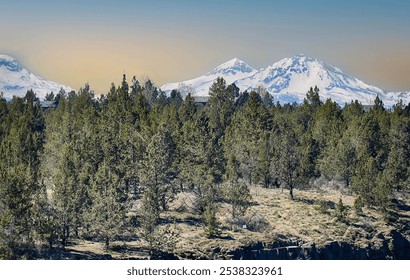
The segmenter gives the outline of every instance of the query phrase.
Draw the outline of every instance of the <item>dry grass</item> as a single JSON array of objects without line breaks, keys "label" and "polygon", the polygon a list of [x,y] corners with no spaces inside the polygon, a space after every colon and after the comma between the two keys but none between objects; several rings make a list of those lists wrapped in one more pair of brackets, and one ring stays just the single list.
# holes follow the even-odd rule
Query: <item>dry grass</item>
[{"label": "dry grass", "polygon": [[[295,200],[291,200],[287,191],[279,189],[267,189],[259,187],[252,187],[251,192],[253,203],[248,210],[244,221],[249,221],[255,217],[263,217],[268,224],[262,231],[253,231],[239,227],[232,227],[231,220],[230,205],[220,204],[217,216],[222,229],[222,234],[217,238],[210,239],[206,238],[201,222],[201,217],[192,210],[193,196],[188,193],[180,193],[170,205],[170,209],[161,216],[164,222],[160,227],[165,227],[166,221],[175,223],[180,236],[176,242],[174,254],[182,258],[220,258],[229,257],[224,254],[239,247],[258,242],[274,242],[278,236],[284,236],[302,243],[314,243],[319,247],[331,241],[345,241],[363,248],[368,247],[370,243],[377,246],[381,241],[380,234],[385,236],[398,225],[394,223],[388,223],[383,215],[375,209],[365,207],[360,215],[355,212],[353,207],[355,196],[344,193],[329,187],[295,191]],[[113,258],[123,259],[132,258],[148,258],[143,240],[137,240],[130,242],[115,242],[112,246],[115,250],[104,251],[102,245],[97,242],[82,241],[70,248],[79,251],[88,251],[100,254],[111,254]],[[339,221],[334,213],[340,197],[347,210],[347,218],[345,222]],[[396,209],[401,224],[410,224],[410,217],[407,210]],[[400,200],[406,205],[410,205],[409,194],[401,194]]]}]

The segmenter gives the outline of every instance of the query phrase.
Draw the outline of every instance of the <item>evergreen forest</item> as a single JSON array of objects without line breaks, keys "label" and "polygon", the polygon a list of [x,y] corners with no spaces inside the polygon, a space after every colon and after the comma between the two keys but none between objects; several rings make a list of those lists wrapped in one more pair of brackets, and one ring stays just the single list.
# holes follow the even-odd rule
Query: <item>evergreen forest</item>
[{"label": "evergreen forest", "polygon": [[[313,188],[316,182],[331,182],[337,188],[355,197],[354,208],[358,213],[367,208],[372,209],[387,219],[393,220],[397,194],[408,193],[410,184],[410,105],[399,102],[391,108],[386,108],[380,98],[376,97],[372,106],[365,106],[354,100],[342,107],[331,100],[321,101],[318,87],[308,89],[303,104],[279,104],[263,88],[250,92],[241,92],[235,84],[227,85],[223,78],[218,78],[211,87],[207,104],[198,104],[190,94],[183,96],[177,89],[166,95],[149,80],[141,83],[134,77],[129,83],[124,75],[121,85],[112,84],[107,94],[96,96],[87,84],[77,92],[51,93],[45,98],[56,106],[44,109],[33,91],[28,91],[24,98],[15,97],[9,102],[0,96],[0,259],[22,259],[45,258],[40,252],[63,250],[77,240],[94,240],[107,252],[116,242],[126,240],[141,240],[150,257],[172,251],[178,234],[176,221],[165,218],[171,203],[182,193],[188,193],[192,199],[192,209],[182,209],[196,214],[193,222],[201,227],[205,239],[218,239],[226,232],[218,217],[222,204],[228,205],[232,223],[241,219],[257,199],[252,197],[251,190],[254,186],[264,189],[279,189],[292,201],[298,200],[298,191]],[[334,210],[341,222],[348,223],[342,199]]]}]

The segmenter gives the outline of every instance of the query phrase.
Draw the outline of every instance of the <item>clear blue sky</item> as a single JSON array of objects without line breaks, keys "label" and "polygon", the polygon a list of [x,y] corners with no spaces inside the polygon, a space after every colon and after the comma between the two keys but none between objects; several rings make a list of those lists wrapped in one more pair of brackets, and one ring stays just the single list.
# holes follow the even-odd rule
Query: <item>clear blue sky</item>
[{"label": "clear blue sky", "polygon": [[388,90],[410,90],[410,1],[367,1],[326,1],[322,0],[266,1],[215,0],[201,1],[177,0],[124,1],[93,0],[55,1],[46,0],[30,1],[25,0],[5,1],[0,0],[0,52],[14,55],[35,72],[53,80],[78,88],[87,81],[98,91],[107,91],[111,82],[119,80],[123,72],[143,78],[150,77],[159,85],[166,82],[185,80],[202,74],[233,57],[238,57],[256,68],[265,67],[280,59],[301,53],[322,59],[367,82]]}]

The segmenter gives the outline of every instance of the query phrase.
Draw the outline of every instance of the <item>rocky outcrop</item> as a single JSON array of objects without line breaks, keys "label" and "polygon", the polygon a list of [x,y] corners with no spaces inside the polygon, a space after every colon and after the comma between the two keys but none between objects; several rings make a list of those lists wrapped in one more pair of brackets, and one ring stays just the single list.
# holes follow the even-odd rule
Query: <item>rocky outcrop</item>
[{"label": "rocky outcrop", "polygon": [[242,247],[227,253],[227,258],[233,259],[260,260],[284,260],[301,259],[324,260],[361,260],[370,259],[374,260],[391,259],[410,259],[410,241],[400,233],[396,231],[392,231],[387,238],[380,234],[377,238],[381,241],[376,244],[371,244],[366,248],[361,248],[346,242],[340,241],[332,241],[327,243],[320,247],[315,244],[304,244],[300,241],[285,240],[281,240],[270,243],[264,243],[260,242],[247,246]]}]

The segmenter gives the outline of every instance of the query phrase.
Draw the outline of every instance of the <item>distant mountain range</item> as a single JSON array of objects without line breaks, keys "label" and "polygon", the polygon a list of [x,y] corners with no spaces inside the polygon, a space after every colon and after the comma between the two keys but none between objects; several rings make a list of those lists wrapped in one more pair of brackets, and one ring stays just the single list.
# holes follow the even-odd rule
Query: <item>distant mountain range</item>
[{"label": "distant mountain range", "polygon": [[387,92],[377,87],[367,84],[360,80],[343,73],[340,69],[325,63],[319,60],[302,55],[298,55],[291,58],[285,58],[265,68],[258,70],[253,68],[244,62],[236,58],[222,64],[203,76],[182,82],[165,84],[161,88],[164,92],[169,92],[173,89],[180,89],[184,92],[190,91],[195,96],[208,96],[208,91],[214,80],[218,77],[222,77],[226,80],[227,84],[235,83],[242,91],[250,91],[256,89],[260,86],[265,88],[274,98],[274,100],[283,103],[290,103],[294,102],[301,103],[310,87],[318,86],[320,90],[320,96],[323,101],[329,98],[342,105],[356,99],[364,105],[368,105],[373,104],[375,97],[379,96],[387,106],[392,106],[401,99],[406,103],[410,103],[410,92]]},{"label": "distant mountain range", "polygon": [[0,90],[6,99],[10,99],[14,96],[23,97],[28,90],[32,89],[40,99],[44,99],[45,95],[51,92],[58,93],[62,87],[67,92],[71,91],[71,88],[45,79],[32,73],[21,65],[14,57],[7,55],[0,55]]},{"label": "distant mountain range", "polygon": [[[401,99],[406,104],[410,102],[410,92],[388,92],[343,73],[340,69],[313,58],[302,55],[298,55],[291,58],[285,58],[265,68],[257,70],[237,58],[232,59],[220,65],[213,70],[202,76],[186,81],[174,83],[167,83],[160,88],[168,94],[174,89],[179,89],[184,94],[190,92],[195,96],[207,97],[210,87],[217,77],[223,77],[228,84],[235,83],[243,91],[256,89],[260,86],[264,88],[273,96],[275,101],[283,103],[301,103],[310,87],[318,86],[320,90],[320,96],[323,101],[329,98],[342,105],[356,99],[364,105],[372,105],[376,95],[380,97],[387,106],[392,106]],[[28,90],[32,89],[41,100],[50,92],[58,93],[62,87],[68,93],[72,88],[47,80],[30,72],[26,69],[12,56],[0,54],[0,90],[6,99],[10,99],[14,96],[24,96]]]}]

